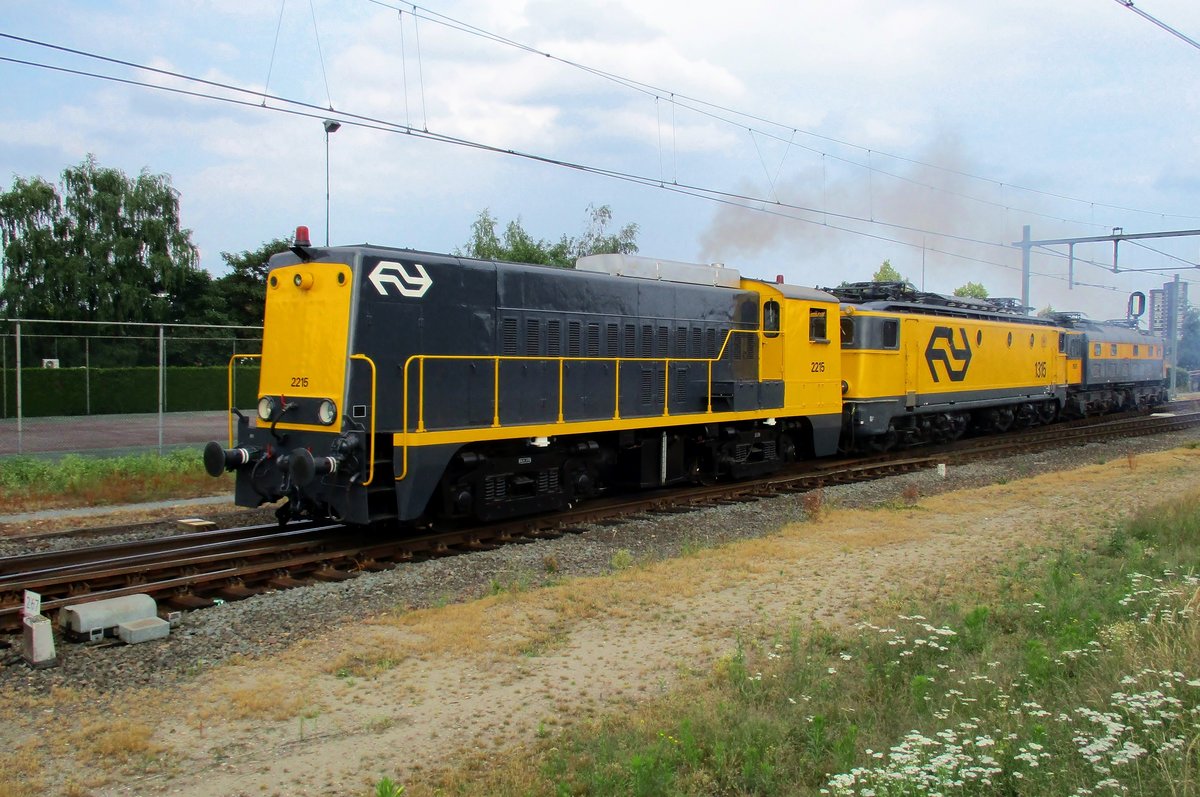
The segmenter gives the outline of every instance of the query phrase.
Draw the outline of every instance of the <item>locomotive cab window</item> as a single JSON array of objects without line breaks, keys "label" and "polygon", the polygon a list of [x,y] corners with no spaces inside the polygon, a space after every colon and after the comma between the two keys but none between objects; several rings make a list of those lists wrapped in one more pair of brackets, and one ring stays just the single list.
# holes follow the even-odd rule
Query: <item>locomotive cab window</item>
[{"label": "locomotive cab window", "polygon": [[1066,352],[1066,337],[1065,333],[1060,332],[1058,336],[1058,350],[1061,354]]},{"label": "locomotive cab window", "polygon": [[825,309],[811,308],[809,312],[810,337],[810,341],[815,342],[827,343],[827,312]]},{"label": "locomotive cab window", "polygon": [[763,305],[763,324],[764,336],[768,338],[773,338],[778,337],[780,329],[780,306],[778,302],[774,300],[770,300]]},{"label": "locomotive cab window", "polygon": [[899,334],[900,328],[899,321],[895,319],[888,319],[883,321],[881,328],[881,343],[883,349],[890,349],[894,350],[899,348]]},{"label": "locomotive cab window", "polygon": [[854,347],[855,341],[855,324],[853,319],[849,317],[842,317],[840,321],[840,331],[841,343],[843,348],[849,348]]}]

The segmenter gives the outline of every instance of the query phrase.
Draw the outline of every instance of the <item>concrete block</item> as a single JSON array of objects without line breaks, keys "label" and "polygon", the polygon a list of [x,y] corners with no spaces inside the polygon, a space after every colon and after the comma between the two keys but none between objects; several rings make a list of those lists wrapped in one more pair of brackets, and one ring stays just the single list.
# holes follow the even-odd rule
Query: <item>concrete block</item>
[{"label": "concrete block", "polygon": [[201,518],[184,518],[177,521],[178,525],[192,531],[198,531],[211,530],[216,528],[217,524],[213,521]]},{"label": "concrete block", "polygon": [[53,636],[53,626],[49,618],[41,615],[23,617],[23,639],[22,654],[25,661],[35,668],[42,668],[56,666],[57,660]]},{"label": "concrete block", "polygon": [[60,623],[70,639],[95,641],[106,635],[112,636],[114,629],[121,624],[157,615],[157,605],[153,598],[143,593],[66,606],[60,613]]},{"label": "concrete block", "polygon": [[127,623],[122,623],[117,626],[117,634],[120,639],[127,644],[135,644],[165,638],[169,635],[170,623],[156,616],[131,621]]}]

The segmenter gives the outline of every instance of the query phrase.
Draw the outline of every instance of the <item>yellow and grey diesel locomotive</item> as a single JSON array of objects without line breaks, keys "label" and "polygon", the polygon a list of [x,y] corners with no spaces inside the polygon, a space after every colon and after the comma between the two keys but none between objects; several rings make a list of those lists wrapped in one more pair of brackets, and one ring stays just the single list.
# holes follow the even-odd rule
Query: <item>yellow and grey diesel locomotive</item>
[{"label": "yellow and grey diesel locomotive", "polygon": [[375,246],[313,247],[299,231],[294,247],[270,259],[256,418],[238,415],[235,441],[208,444],[203,455],[208,472],[236,471],[236,503],[252,507],[285,499],[278,517],[326,517],[356,524],[448,518],[495,519],[560,508],[608,489],[632,489],[769,472],[790,461],[852,450],[952,439],[972,429],[997,431],[1097,411],[1157,403],[1165,398],[1161,341],[1132,330],[1090,325],[1080,319],[1038,320],[986,305],[866,284],[828,291],[745,278],[735,269],[619,255],[585,256],[571,269],[480,260]]},{"label": "yellow and grey diesel locomotive", "polygon": [[315,248],[302,241],[269,262],[257,420],[242,416],[230,448],[211,442],[204,452],[208,472],[236,471],[236,501],[249,507],[288,498],[279,516],[320,516],[361,524],[386,519],[413,521],[430,516],[491,519],[558,508],[607,488],[648,486],[764,472],[792,459],[835,454],[841,433],[840,348],[836,333],[838,299],[823,291],[744,279],[736,270],[606,254],[581,259],[573,270],[368,246]]}]

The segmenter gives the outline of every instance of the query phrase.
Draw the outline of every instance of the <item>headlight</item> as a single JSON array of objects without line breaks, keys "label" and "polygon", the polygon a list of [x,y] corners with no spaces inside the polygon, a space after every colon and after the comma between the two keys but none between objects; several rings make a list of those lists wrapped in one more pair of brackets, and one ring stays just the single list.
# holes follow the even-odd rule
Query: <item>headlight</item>
[{"label": "headlight", "polygon": [[275,408],[275,403],[272,397],[268,396],[263,396],[258,403],[258,415],[261,420],[265,421],[270,420]]},{"label": "headlight", "polygon": [[336,415],[336,407],[333,401],[326,399],[320,403],[318,410],[318,417],[321,423],[326,425],[330,425],[334,422]]}]

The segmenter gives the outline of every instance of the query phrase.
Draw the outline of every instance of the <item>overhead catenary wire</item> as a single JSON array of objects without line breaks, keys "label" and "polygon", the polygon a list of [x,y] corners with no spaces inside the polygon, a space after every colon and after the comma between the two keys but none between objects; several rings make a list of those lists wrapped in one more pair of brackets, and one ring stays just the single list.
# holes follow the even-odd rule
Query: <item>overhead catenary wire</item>
[{"label": "overhead catenary wire", "polygon": [[333,110],[333,107],[326,66],[320,39],[318,25],[313,0],[309,0],[310,11],[312,19],[314,34],[326,92],[328,105],[329,110]]},{"label": "overhead catenary wire", "polygon": [[[18,41],[129,68],[236,93],[260,97],[300,108],[323,112],[327,110],[315,104],[278,95],[266,94],[227,83],[193,76],[180,72],[142,64],[73,48],[0,32],[0,37]],[[867,218],[821,209],[693,184],[678,183],[692,191],[756,203],[765,203],[792,210],[888,227],[893,229],[1008,250],[1008,244]],[[483,143],[422,129],[422,133],[431,138],[588,172],[603,176],[620,177],[653,186],[663,184],[662,179],[559,159]],[[170,91],[202,98],[227,101],[231,99],[137,80],[8,57],[0,57],[0,60],[93,78],[109,80],[152,89]],[[418,132],[414,127],[389,120],[342,110],[338,112],[339,120],[352,124],[376,125],[413,134]],[[812,221],[799,217],[792,217],[799,221]],[[269,110],[288,110],[267,106]]]},{"label": "overhead catenary wire", "polygon": [[1123,6],[1165,31],[1178,38],[1195,48],[1200,50],[1200,43],[1186,35],[1177,29],[1160,20],[1135,6],[1133,0],[1115,0],[1118,4]]},{"label": "overhead catenary wire", "polygon": [[[971,244],[1008,249],[1006,244],[838,213],[742,194],[683,183],[667,183],[653,177],[577,163],[414,128],[395,122],[339,110],[336,115],[342,123],[386,132],[401,133],[424,139],[515,157],[682,194],[754,212],[765,213],[798,222],[812,224],[874,240],[920,249],[922,244],[829,222],[830,217],[846,222],[857,222]],[[155,67],[151,67],[56,45],[46,45],[52,48],[233,92],[296,107],[265,105],[258,102],[65,67],[0,56],[1,61],[149,89],[314,119],[324,119],[328,112],[320,106],[278,95],[264,95],[257,91]],[[988,265],[1011,271],[1021,271],[1020,267],[935,247],[924,247],[927,251],[964,261]],[[1065,276],[1050,273],[1032,272],[1035,276],[1066,282]],[[799,216],[797,212],[823,216],[823,222]],[[0,38],[24,39],[9,34],[0,33]],[[1107,286],[1089,286],[1115,291],[1120,289]],[[1050,251],[1049,256],[1067,256]]]},{"label": "overhead catenary wire", "polygon": [[[738,128],[746,128],[746,120],[763,123],[785,132],[790,131],[862,152],[870,158],[871,154],[995,185],[1000,185],[1034,194],[1071,202],[1126,212],[1182,219],[1200,219],[1200,215],[1170,214],[1108,203],[1101,203],[1003,181],[934,163],[886,152],[777,121],[764,116],[688,95],[562,57],[419,5],[410,3],[412,14],[428,21],[556,62],[653,97],[668,95],[680,106]],[[1012,208],[1030,215],[1095,226],[1106,226],[1093,221],[1075,220],[1024,208]],[[796,142],[798,147],[864,168],[872,168],[859,162]],[[947,190],[938,186],[926,184],[879,169],[881,174],[927,186],[936,190]],[[371,4],[393,9],[399,7],[385,0],[365,0]],[[760,135],[786,142],[782,135],[755,128]],[[997,204],[984,199],[947,191],[952,194],[986,204]],[[742,120],[729,119],[721,114],[733,114]]]},{"label": "overhead catenary wire", "polygon": [[267,74],[262,94],[262,104],[265,106],[267,95],[269,91],[270,81],[273,70],[282,23],[284,11],[286,6],[286,0],[280,0],[280,7]]},{"label": "overhead catenary wire", "polygon": [[[568,161],[415,128],[388,120],[339,110],[338,117],[344,123],[391,132],[396,132],[484,151],[503,154],[651,187],[656,187],[756,212],[767,213],[799,222],[817,225],[859,236],[916,248],[921,244],[828,222],[829,218],[878,226],[900,231],[1007,250],[1008,244],[838,213],[760,197],[685,183],[668,184],[659,178]],[[326,109],[313,104],[172,71],[0,32],[1,37],[137,70],[141,70],[234,93],[262,99],[261,103],[138,80],[9,57],[0,57],[1,61],[178,94],[318,119],[325,117]],[[925,247],[929,250],[952,258],[1018,271],[1020,267],[941,249]],[[1035,276],[1066,281],[1066,276],[1035,272]],[[266,99],[295,107],[290,108],[267,106]],[[798,213],[820,216],[822,220],[806,218]]]}]

